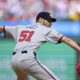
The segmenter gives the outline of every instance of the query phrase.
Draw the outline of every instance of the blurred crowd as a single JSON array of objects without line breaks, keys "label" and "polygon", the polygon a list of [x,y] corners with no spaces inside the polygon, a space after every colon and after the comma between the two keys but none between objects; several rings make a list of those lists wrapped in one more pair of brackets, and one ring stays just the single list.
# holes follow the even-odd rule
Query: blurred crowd
[{"label": "blurred crowd", "polygon": [[48,11],[52,14],[51,15],[55,17],[59,20],[71,20],[75,21],[80,20],[80,0],[0,0],[0,20],[16,21],[24,20],[28,20],[33,18],[34,19],[39,12],[42,11]]}]

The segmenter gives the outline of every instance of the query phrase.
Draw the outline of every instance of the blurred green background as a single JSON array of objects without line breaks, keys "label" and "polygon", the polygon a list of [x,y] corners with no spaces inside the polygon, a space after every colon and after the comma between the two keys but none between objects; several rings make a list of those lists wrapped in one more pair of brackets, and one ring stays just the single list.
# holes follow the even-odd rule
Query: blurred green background
[{"label": "blurred green background", "polygon": [[[47,43],[42,46],[41,47],[37,53],[37,56],[39,60],[53,71],[60,79],[61,80],[76,80],[76,69],[75,71],[76,63],[76,54],[74,50],[68,46],[62,43],[63,44],[59,44],[55,45],[50,43]],[[15,44],[14,40],[10,39],[0,39],[0,80],[17,80],[15,79],[16,77],[16,76],[13,71],[11,67],[11,62],[12,52],[15,45]],[[35,80],[31,77],[30,76],[31,80]]]}]

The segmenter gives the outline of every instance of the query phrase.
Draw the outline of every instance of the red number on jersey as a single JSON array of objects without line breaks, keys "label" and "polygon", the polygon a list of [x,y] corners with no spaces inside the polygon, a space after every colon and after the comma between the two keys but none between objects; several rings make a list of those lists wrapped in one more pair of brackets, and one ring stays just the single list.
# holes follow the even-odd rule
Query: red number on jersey
[{"label": "red number on jersey", "polygon": [[20,37],[18,41],[18,42],[27,41],[29,42],[30,41],[32,36],[34,33],[34,31],[29,31],[25,30],[21,32]]}]

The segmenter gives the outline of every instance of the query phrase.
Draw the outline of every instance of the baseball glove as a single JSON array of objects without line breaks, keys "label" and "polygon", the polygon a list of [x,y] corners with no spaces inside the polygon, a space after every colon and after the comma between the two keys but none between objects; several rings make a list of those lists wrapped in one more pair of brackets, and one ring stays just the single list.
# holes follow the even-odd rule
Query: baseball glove
[{"label": "baseball glove", "polygon": [[80,64],[78,64],[76,68],[78,74],[80,75]]}]

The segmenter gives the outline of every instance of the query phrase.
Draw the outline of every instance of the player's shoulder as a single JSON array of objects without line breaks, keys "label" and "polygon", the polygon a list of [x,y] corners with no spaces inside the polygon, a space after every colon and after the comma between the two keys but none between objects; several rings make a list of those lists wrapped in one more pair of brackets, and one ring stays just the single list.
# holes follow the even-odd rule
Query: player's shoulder
[{"label": "player's shoulder", "polygon": [[46,26],[39,23],[36,23],[36,27],[37,26],[41,29],[50,30],[50,28],[46,27]]},{"label": "player's shoulder", "polygon": [[51,31],[55,31],[57,30],[51,27],[50,29]]},{"label": "player's shoulder", "polygon": [[27,28],[28,28],[32,25],[16,25],[17,28],[22,28],[20,29]]}]

